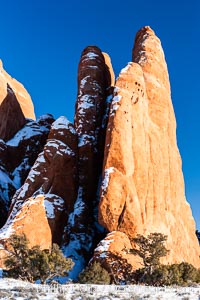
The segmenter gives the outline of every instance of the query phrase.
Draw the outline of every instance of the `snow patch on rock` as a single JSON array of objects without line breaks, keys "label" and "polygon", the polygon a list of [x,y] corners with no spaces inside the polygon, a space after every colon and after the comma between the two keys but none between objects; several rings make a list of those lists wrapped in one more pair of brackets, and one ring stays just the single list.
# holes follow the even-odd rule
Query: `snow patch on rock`
[{"label": "snow patch on rock", "polygon": [[116,111],[120,106],[119,103],[121,100],[122,96],[120,95],[115,95],[112,100],[110,114],[112,117]]},{"label": "snow patch on rock", "polygon": [[46,209],[46,214],[47,218],[51,219],[55,218],[55,210],[63,211],[64,207],[64,200],[60,197],[54,194],[45,194],[44,197],[45,197],[44,201],[45,211]]},{"label": "snow patch on rock", "polygon": [[75,226],[76,218],[77,218],[81,215],[85,208],[85,204],[83,203],[82,198],[83,188],[79,186],[78,193],[76,201],[74,205],[74,208],[72,213],[70,213],[69,217],[68,222],[71,227]]},{"label": "snow patch on rock", "polygon": [[132,62],[128,62],[127,66],[122,69],[119,75],[120,77],[120,74],[126,73],[132,65]]},{"label": "snow patch on rock", "polygon": [[59,117],[56,121],[53,122],[51,129],[57,130],[64,129],[68,129],[72,134],[76,134],[76,132],[72,124],[65,116],[63,116]]},{"label": "snow patch on rock", "polygon": [[114,172],[114,167],[110,167],[106,169],[105,168],[104,177],[104,178],[102,182],[101,191],[102,189],[101,197],[103,197],[107,190],[107,186],[108,188],[110,174]]},{"label": "snow patch on rock", "polygon": [[86,134],[82,134],[79,138],[78,147],[80,147],[84,146],[88,144],[90,144],[94,142],[95,142],[95,137],[91,135]]}]

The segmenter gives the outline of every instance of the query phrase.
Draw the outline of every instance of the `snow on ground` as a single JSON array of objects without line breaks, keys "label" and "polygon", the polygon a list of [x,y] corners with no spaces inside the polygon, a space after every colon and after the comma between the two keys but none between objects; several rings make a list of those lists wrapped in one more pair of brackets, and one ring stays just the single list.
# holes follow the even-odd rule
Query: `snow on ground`
[{"label": "snow on ground", "polygon": [[129,286],[103,285],[83,285],[79,284],[51,285],[45,285],[33,284],[19,280],[9,279],[0,279],[0,299],[9,300],[32,300],[36,299],[45,300],[88,300],[92,299],[99,300],[141,300],[145,299],[160,300],[200,300],[200,286],[196,287],[175,287],[171,288],[163,287],[152,287],[136,285]]}]

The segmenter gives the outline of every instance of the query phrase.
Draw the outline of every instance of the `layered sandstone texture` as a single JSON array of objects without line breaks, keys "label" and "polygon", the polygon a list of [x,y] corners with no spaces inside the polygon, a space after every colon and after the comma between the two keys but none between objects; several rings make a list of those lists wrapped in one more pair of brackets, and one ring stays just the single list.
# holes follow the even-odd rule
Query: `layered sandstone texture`
[{"label": "layered sandstone texture", "polygon": [[0,104],[1,104],[7,95],[7,85],[9,85],[13,91],[20,105],[22,111],[25,117],[28,118],[35,120],[34,106],[33,105],[31,98],[29,94],[22,84],[15,79],[13,78],[4,70],[3,65],[1,59],[0,61]]},{"label": "layered sandstone texture", "polygon": [[[184,183],[182,171],[182,164],[176,141],[176,123],[171,98],[169,78],[163,50],[159,39],[149,27],[144,27],[137,33],[133,50],[132,61],[121,72],[116,82],[108,122],[104,160],[103,180],[101,190],[101,199],[99,207],[99,222],[110,231],[119,231],[125,233],[130,240],[137,234],[142,234],[146,235],[153,232],[160,232],[168,236],[166,247],[171,251],[163,261],[165,263],[172,263],[186,261],[197,267],[200,267],[199,254],[199,245],[195,233],[195,225],[190,207],[186,200],[184,192]],[[111,242],[109,247],[114,247],[116,242]]]}]

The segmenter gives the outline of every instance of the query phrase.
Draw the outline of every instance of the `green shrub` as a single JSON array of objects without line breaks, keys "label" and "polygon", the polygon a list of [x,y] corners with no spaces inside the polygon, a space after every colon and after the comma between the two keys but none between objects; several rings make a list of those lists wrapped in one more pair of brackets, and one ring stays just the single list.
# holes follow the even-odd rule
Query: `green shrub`
[{"label": "green shrub", "polygon": [[127,283],[127,284],[132,281],[132,265],[128,263],[127,259],[124,258],[120,256],[109,251],[107,251],[106,254],[106,258],[101,259],[102,264],[108,272],[110,274],[111,282],[111,283],[118,284],[122,284]]},{"label": "green shrub", "polygon": [[33,282],[36,280],[40,279],[42,283],[52,280],[55,276],[65,276],[69,270],[73,267],[74,264],[71,259],[68,258],[66,259],[57,244],[53,244],[51,250],[41,250],[39,246],[35,246],[31,248],[28,247],[28,241],[25,235],[12,235],[10,239],[9,257],[5,261],[5,265],[8,270],[4,270],[3,275],[8,277],[17,278]]},{"label": "green shrub", "polygon": [[85,283],[90,284],[110,284],[110,276],[108,272],[102,267],[100,263],[96,262],[94,262],[85,268],[79,275],[79,282],[85,284]]},{"label": "green shrub", "polygon": [[156,269],[160,264],[160,258],[166,256],[169,251],[170,250],[167,250],[164,244],[167,240],[167,236],[160,233],[152,233],[145,237],[141,235],[138,235],[134,238],[131,241],[136,245],[134,249],[130,249],[130,253],[140,256],[142,258],[145,271],[147,273],[151,274],[155,268]]},{"label": "green shrub", "polygon": [[192,283],[196,283],[200,282],[199,280],[200,276],[200,271],[190,264],[185,262],[183,262],[179,264],[165,265],[161,265],[157,268],[153,270],[151,274],[147,272],[146,272],[145,268],[140,269],[136,271],[135,270],[134,276],[135,282],[142,282],[149,285],[155,285],[159,286],[166,285],[177,285],[184,286]]}]

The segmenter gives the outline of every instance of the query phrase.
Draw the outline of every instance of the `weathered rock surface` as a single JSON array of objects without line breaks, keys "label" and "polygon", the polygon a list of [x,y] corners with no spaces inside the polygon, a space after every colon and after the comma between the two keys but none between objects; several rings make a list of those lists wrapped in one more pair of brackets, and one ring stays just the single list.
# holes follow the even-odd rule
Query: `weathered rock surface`
[{"label": "weathered rock surface", "polygon": [[25,180],[39,153],[42,151],[48,135],[51,124],[54,120],[51,115],[45,115],[38,119],[38,121],[26,120],[26,124],[11,139],[5,142],[2,140],[0,140],[0,214],[1,212],[0,226],[2,227],[6,220],[12,197],[17,189],[21,187]]},{"label": "weathered rock surface", "polygon": [[6,224],[0,231],[0,236],[1,244],[6,245],[4,244],[9,243],[9,238],[11,234],[20,234],[24,233],[28,237],[30,246],[40,245],[42,249],[49,249],[52,244],[51,232],[47,217],[46,216],[46,212],[45,199],[43,195],[39,195],[32,198],[27,199],[25,202],[21,203],[20,210],[18,206],[18,211],[13,210],[8,219]]},{"label": "weathered rock surface", "polygon": [[7,95],[7,84],[10,86],[14,93],[20,105],[22,111],[25,117],[28,118],[35,119],[35,116],[33,104],[30,96],[24,86],[15,79],[10,76],[3,68],[3,65],[1,59],[0,62],[0,104],[1,104]]},{"label": "weathered rock surface", "polygon": [[[94,251],[93,259],[89,262],[97,261],[109,272],[113,281],[118,284],[126,281],[127,277],[129,276],[128,272],[132,272],[138,265],[135,262],[135,256],[128,251],[132,248],[132,246],[128,237],[125,233],[118,231],[113,231],[106,236],[97,246]],[[139,258],[137,261],[141,261]]]},{"label": "weathered rock surface", "polygon": [[78,74],[78,96],[76,105],[75,124],[75,128],[78,134],[79,141],[78,145],[79,159],[79,194],[82,193],[81,197],[86,206],[88,206],[89,210],[93,209],[93,202],[96,194],[99,177],[101,172],[103,155],[104,141],[104,132],[102,128],[102,123],[106,106],[107,88],[110,87],[111,82],[111,78],[108,67],[105,63],[104,57],[100,49],[94,46],[89,46],[83,51],[79,65]]},{"label": "weathered rock surface", "polygon": [[167,68],[162,48],[159,40],[149,27],[144,27],[137,34],[133,51],[133,62],[129,63],[121,72],[117,81],[111,106],[106,139],[103,181],[101,192],[101,200],[99,208],[99,222],[110,231],[122,231],[130,238],[139,233],[146,235],[152,232],[162,232],[168,236],[167,247],[170,251],[169,255],[164,259],[164,263],[172,263],[186,261],[197,267],[200,267],[198,242],[195,233],[195,226],[190,207],[185,198],[181,160],[176,141],[176,123],[170,95],[170,87]]},{"label": "weathered rock surface", "polygon": [[26,121],[18,101],[13,91],[10,87],[11,86],[7,85],[7,94],[0,106],[0,139],[2,139],[5,141],[7,141],[13,137],[15,133],[19,130],[25,125]]},{"label": "weathered rock surface", "polygon": [[[53,123],[46,143],[43,150],[39,155],[29,173],[27,178],[21,188],[17,190],[12,200],[9,219],[2,229],[2,234],[5,235],[8,227],[7,223],[16,223],[16,219],[21,213],[24,203],[29,206],[29,201],[33,202],[35,198],[40,199],[43,197],[46,213],[41,216],[37,221],[40,225],[40,227],[46,226],[47,219],[51,233],[51,238],[53,242],[60,243],[63,232],[63,229],[67,222],[68,216],[73,209],[75,200],[77,196],[77,135],[72,124],[64,117],[60,117]],[[34,233],[37,237],[37,241],[39,241],[41,231],[34,227]],[[31,230],[25,228],[28,239],[33,234]],[[18,233],[18,226],[13,225],[15,228],[15,232]],[[42,235],[41,239],[46,239]],[[23,218],[22,223],[26,222]],[[47,239],[47,244],[49,243],[49,239]],[[23,228],[27,227],[23,224]]]},{"label": "weathered rock surface", "polygon": [[103,52],[101,53],[103,54],[105,61],[105,63],[107,67],[107,82],[109,83],[108,86],[108,87],[110,86],[114,86],[115,82],[115,76],[111,61],[110,57],[107,53]]},{"label": "weathered rock surface", "polygon": [[105,134],[104,129],[102,129],[102,123],[105,115],[106,107],[106,100],[109,93],[109,89],[111,85],[111,76],[109,71],[112,67],[108,55],[107,56],[108,66],[105,62],[104,56],[99,48],[95,47],[87,47],[82,54],[79,66],[78,79],[79,85],[75,119],[75,127],[78,133],[79,139],[79,182],[83,189],[85,202],[91,204],[97,189],[98,178],[102,167],[103,153]]}]

